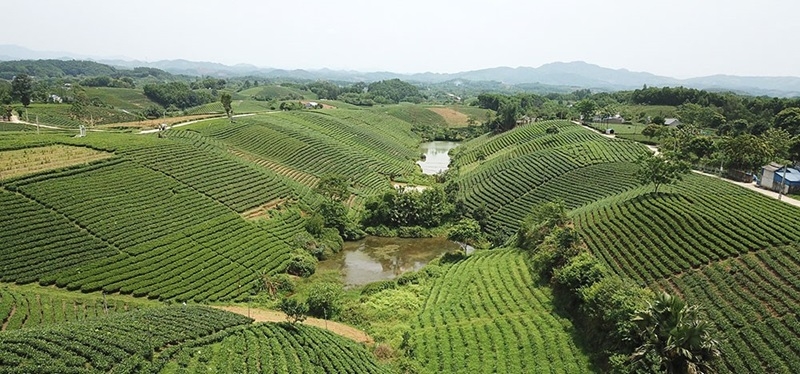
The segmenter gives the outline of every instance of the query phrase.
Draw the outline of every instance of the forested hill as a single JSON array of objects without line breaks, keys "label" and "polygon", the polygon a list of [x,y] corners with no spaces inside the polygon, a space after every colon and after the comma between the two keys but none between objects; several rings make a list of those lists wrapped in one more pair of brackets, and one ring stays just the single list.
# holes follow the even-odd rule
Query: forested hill
[{"label": "forested hill", "polygon": [[138,67],[130,70],[124,69],[120,69],[107,65],[91,61],[67,60],[32,60],[0,61],[0,78],[9,80],[18,74],[22,73],[41,78],[83,77],[96,76],[109,76],[116,77],[127,76],[137,78],[144,78],[150,76],[156,77],[162,79],[168,79],[174,75],[159,69],[144,67]]}]

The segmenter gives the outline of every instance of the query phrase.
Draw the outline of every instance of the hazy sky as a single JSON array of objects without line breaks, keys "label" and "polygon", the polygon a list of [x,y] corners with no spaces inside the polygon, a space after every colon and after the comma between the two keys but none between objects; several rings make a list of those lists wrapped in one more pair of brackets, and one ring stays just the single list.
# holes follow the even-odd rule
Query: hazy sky
[{"label": "hazy sky", "polygon": [[99,57],[120,56],[142,60],[179,59],[220,62],[225,64],[248,63],[263,67],[385,70],[404,73],[421,72],[452,72],[501,66],[536,66],[555,61],[584,61],[607,67],[643,71],[681,78],[714,74],[800,76],[800,2],[793,0],[677,0],[663,1],[643,0],[461,1],[417,0],[270,1],[204,0],[186,1],[30,0],[5,2],[0,44],[15,44],[36,50],[63,51]]}]

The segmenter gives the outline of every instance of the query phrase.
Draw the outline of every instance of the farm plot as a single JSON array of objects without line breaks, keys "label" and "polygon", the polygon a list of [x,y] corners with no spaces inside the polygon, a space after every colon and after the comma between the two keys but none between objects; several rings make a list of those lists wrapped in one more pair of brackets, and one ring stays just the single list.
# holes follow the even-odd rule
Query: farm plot
[{"label": "farm plot", "polygon": [[335,373],[377,373],[385,371],[376,363],[375,358],[363,347],[352,341],[338,336],[328,331],[309,326],[268,323],[263,323],[233,332],[218,343],[205,346],[189,343],[173,355],[174,359],[164,366],[160,373],[191,372],[251,373],[310,373],[314,372]]},{"label": "farm plot", "polygon": [[412,347],[414,356],[430,372],[510,372],[560,372],[571,373],[590,372],[588,357],[576,347],[569,322],[556,316],[553,311],[552,296],[546,287],[537,287],[523,254],[515,250],[503,249],[476,253],[466,260],[449,266],[444,274],[431,285],[418,320],[413,327]]},{"label": "farm plot", "polygon": [[98,373],[113,372],[140,372],[151,367],[155,352],[161,351],[160,355],[165,355],[182,343],[201,340],[206,341],[222,340],[232,328],[249,324],[252,320],[246,317],[212,308],[192,306],[174,306],[117,314],[104,318],[44,327],[0,332],[0,372]]},{"label": "farm plot", "polygon": [[[389,188],[389,176],[411,174],[416,170],[412,160],[415,155],[416,144],[398,134],[387,135],[379,128],[371,129],[367,126],[352,125],[329,115],[314,113],[290,113],[286,114],[274,114],[243,118],[233,125],[221,126],[213,121],[192,128],[231,147],[259,158],[285,166],[288,170],[275,170],[282,174],[288,174],[293,170],[319,177],[329,173],[347,175],[354,183],[354,192],[366,195],[374,194]],[[270,163],[260,163],[267,168]]]},{"label": "farm plot", "polygon": [[0,289],[0,330],[11,330],[76,321],[81,321],[120,312],[130,311],[142,308],[147,308],[155,306],[156,302],[126,298],[118,296],[82,295],[56,290],[41,289],[36,291],[29,287],[23,287],[7,285]]},{"label": "farm plot", "polygon": [[0,189],[0,227],[4,228],[0,232],[0,281],[7,282],[29,283],[48,276],[53,276],[63,270],[88,263],[98,259],[118,255],[119,251],[88,232],[75,225],[66,218],[19,194]]},{"label": "farm plot", "polygon": [[575,214],[576,226],[593,252],[622,274],[638,281],[648,283],[704,265],[756,250],[800,242],[800,233],[796,229],[796,222],[800,222],[800,209],[788,205],[718,179],[689,174],[683,182],[658,195],[651,194],[652,187],[638,189],[636,193],[619,195],[580,209]]},{"label": "farm plot", "polygon": [[0,180],[11,178],[24,175],[35,174],[44,171],[68,167],[87,163],[112,157],[113,153],[98,151],[90,148],[61,145],[54,145],[42,147],[27,148],[5,151],[0,151]]},{"label": "farm plot", "polygon": [[[138,165],[132,161],[120,160],[115,163],[18,180],[7,186],[61,214],[95,237],[102,239],[94,252],[78,252],[74,256],[87,260],[62,263],[59,259],[62,249],[54,242],[52,250],[29,241],[30,251],[19,251],[18,247],[2,245],[2,250],[9,253],[9,258],[28,256],[31,267],[19,262],[10,263],[7,267],[19,268],[19,274],[8,272],[11,281],[38,281],[43,284],[53,284],[73,290],[131,293],[135,296],[198,301],[236,298],[249,292],[250,282],[257,271],[275,271],[283,269],[288,261],[290,246],[278,237],[282,232],[269,233],[245,221],[233,211],[169,177]],[[53,234],[45,224],[18,228],[20,240],[34,235],[47,238]],[[35,261],[42,256],[53,261],[40,263]],[[23,197],[9,194],[19,200]],[[69,231],[63,235],[75,235]]]},{"label": "farm plot", "polygon": [[704,306],[703,311],[714,324],[720,336],[723,351],[721,372],[742,373],[793,373],[800,365],[800,344],[797,338],[800,333],[800,322],[796,316],[800,311],[800,275],[796,270],[800,265],[800,249],[796,245],[756,251],[686,272],[658,282],[655,287],[668,291],[681,294],[690,302]]}]

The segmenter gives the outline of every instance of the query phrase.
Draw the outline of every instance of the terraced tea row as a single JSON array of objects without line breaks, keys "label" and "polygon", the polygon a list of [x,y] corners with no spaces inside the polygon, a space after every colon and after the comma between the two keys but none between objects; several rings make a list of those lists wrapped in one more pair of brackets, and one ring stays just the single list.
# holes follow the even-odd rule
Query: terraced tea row
[{"label": "terraced tea row", "polygon": [[641,189],[637,194],[618,196],[581,210],[574,219],[591,250],[624,275],[639,281],[650,282],[716,261],[740,254],[773,246],[791,244],[800,240],[800,233],[791,222],[800,222],[800,209],[717,179],[691,174],[680,184],[672,188],[672,192],[653,195],[649,189]]},{"label": "terraced tea row", "polygon": [[800,322],[796,317],[800,310],[800,276],[796,270],[800,264],[800,247],[790,246],[757,251],[716,263],[658,282],[657,287],[684,295],[690,302],[704,306],[704,311],[723,337],[723,372],[740,373],[792,373],[800,366],[800,343],[796,337],[800,335]]},{"label": "terraced tea row", "polygon": [[114,313],[130,311],[154,306],[155,302],[144,300],[126,299],[116,296],[85,295],[49,290],[34,291],[12,286],[4,286],[0,291],[0,330],[12,330],[77,321],[81,321]]},{"label": "terraced tea row", "polygon": [[[243,220],[239,215],[213,200],[162,174],[125,160],[116,160],[97,166],[17,180],[6,186],[20,191],[22,195],[7,193],[2,195],[9,206],[19,205],[17,211],[36,212],[35,221],[24,221],[11,232],[31,250],[21,251],[10,242],[3,243],[2,250],[9,253],[4,280],[22,282],[38,281],[43,284],[53,284],[73,290],[119,292],[154,298],[209,300],[236,298],[249,292],[250,282],[258,271],[275,271],[285,268],[291,249],[287,240],[302,229],[302,221],[297,213],[278,216],[268,232]],[[48,208],[64,215],[54,222],[64,222],[63,235],[54,235],[47,220],[54,215]],[[87,252],[82,242],[93,241],[95,250]],[[41,242],[29,240],[31,236],[43,238]],[[154,194],[152,186],[160,186]],[[23,195],[41,204],[25,199]]]},{"label": "terraced tea row", "polygon": [[207,337],[214,337],[218,339],[226,334],[225,330],[235,326],[248,324],[253,320],[239,315],[205,307],[175,306],[118,314],[104,318],[55,326],[4,332],[0,334],[0,371],[14,373],[38,372],[71,373],[128,372],[142,372],[149,368],[154,352],[178,344]]},{"label": "terraced tea row", "polygon": [[564,202],[567,209],[574,209],[580,206],[608,197],[612,196],[633,188],[639,185],[635,178],[638,167],[635,163],[604,163],[571,170],[555,177],[532,189],[517,199],[502,207],[495,213],[491,215],[487,223],[489,230],[493,232],[500,231],[508,235],[513,234],[519,224],[530,212],[532,207],[543,203],[560,200]]},{"label": "terraced tea row", "polygon": [[0,189],[0,227],[4,228],[0,232],[0,280],[7,282],[29,283],[47,276],[53,276],[59,272],[69,268],[86,264],[98,259],[117,255],[119,251],[73,223],[68,219],[19,194]]},{"label": "terraced tea row", "polygon": [[268,323],[263,323],[233,332],[218,343],[202,346],[195,344],[187,344],[172,356],[175,358],[164,367],[161,373],[189,372],[248,373],[371,373],[383,372],[372,355],[363,347],[354,342],[324,330],[309,326]]},{"label": "terraced tea row", "polygon": [[452,265],[431,286],[418,320],[413,329],[413,354],[429,372],[560,372],[577,373],[590,371],[587,356],[575,346],[568,321],[558,318],[553,311],[552,298],[547,288],[538,288],[522,253],[514,250],[496,250],[489,252],[480,252],[463,261]]},{"label": "terraced tea row", "polygon": [[[582,174],[581,170],[588,166],[633,161],[644,150],[640,146],[624,142],[615,142],[602,139],[594,141],[572,144],[552,149],[547,149],[508,159],[501,162],[488,162],[462,177],[458,179],[460,196],[469,208],[474,209],[484,207],[490,216],[494,216],[501,208],[515,206],[517,214],[504,219],[509,226],[503,227],[503,231],[514,230],[517,222],[524,217],[525,204],[516,200],[524,199],[548,182],[567,175],[575,181]],[[628,181],[610,181],[609,191],[619,191],[634,182]],[[591,182],[601,184],[607,179],[611,179],[613,175],[606,175],[603,180]],[[568,194],[568,189],[554,195],[564,196]]]},{"label": "terraced tea row", "polygon": [[381,126],[355,124],[331,115],[316,113],[290,113],[286,114],[270,114],[239,119],[236,124],[225,126],[210,122],[193,127],[202,133],[219,140],[233,148],[264,160],[263,165],[268,166],[267,162],[272,162],[292,170],[319,177],[329,173],[345,175],[353,179],[356,191],[362,194],[373,194],[389,188],[389,177],[414,173],[415,166],[412,160],[416,155],[416,145],[419,139],[413,138],[402,130],[384,131]]}]

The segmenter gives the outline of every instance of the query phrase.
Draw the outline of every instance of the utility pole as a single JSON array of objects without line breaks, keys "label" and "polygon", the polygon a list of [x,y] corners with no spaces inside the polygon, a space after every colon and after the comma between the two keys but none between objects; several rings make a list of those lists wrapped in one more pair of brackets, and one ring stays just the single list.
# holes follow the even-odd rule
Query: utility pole
[{"label": "utility pole", "polygon": [[781,185],[780,189],[778,193],[778,200],[780,200],[782,199],[782,195],[785,187],[785,182],[786,174],[788,167],[789,166],[784,165],[782,178]]}]

